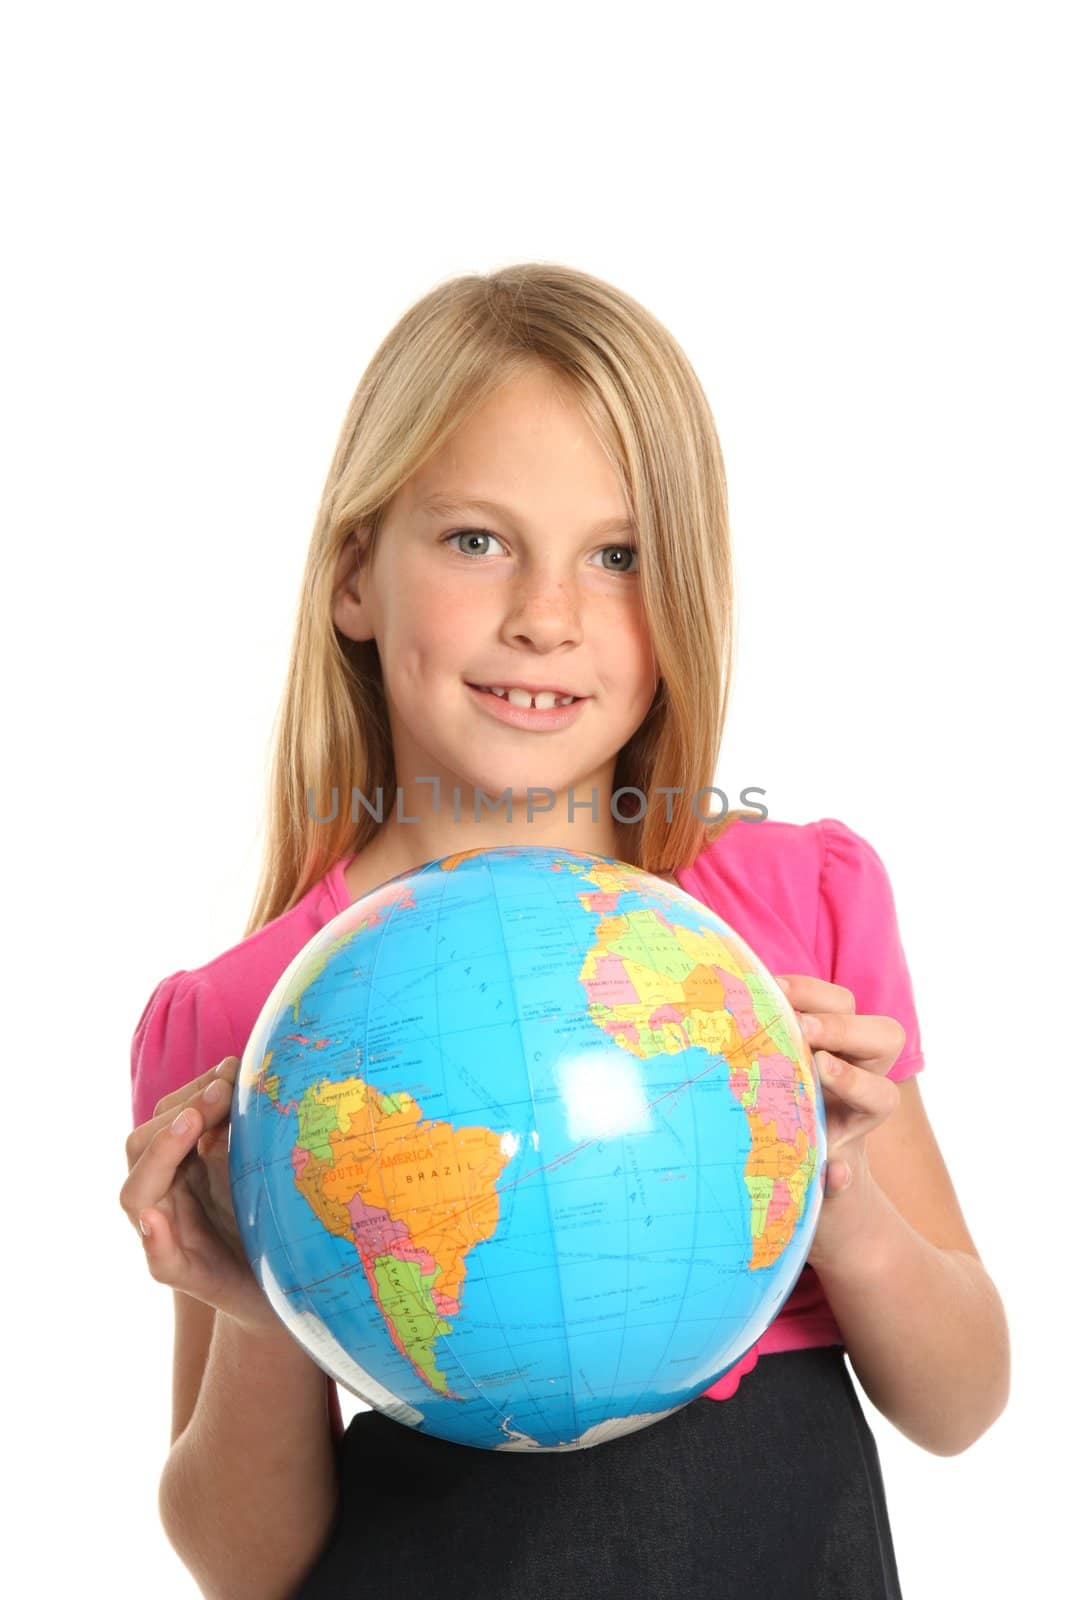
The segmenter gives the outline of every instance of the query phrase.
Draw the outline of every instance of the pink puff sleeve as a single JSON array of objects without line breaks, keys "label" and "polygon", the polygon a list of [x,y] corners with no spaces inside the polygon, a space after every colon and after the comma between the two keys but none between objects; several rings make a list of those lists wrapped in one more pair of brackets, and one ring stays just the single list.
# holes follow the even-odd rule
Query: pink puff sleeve
[{"label": "pink puff sleeve", "polygon": [[897,1082],[923,1070],[924,1060],[911,980],[901,941],[892,889],[884,864],[872,845],[842,822],[831,818],[817,824],[823,848],[815,945],[819,973],[851,990],[855,998],[857,1013],[893,1017],[905,1028],[904,1049],[886,1076]]},{"label": "pink puff sleeve", "polygon": [[137,1126],[153,1117],[157,1101],[229,1055],[238,1054],[229,1017],[207,977],[182,970],[162,979],[152,993],[136,1025],[131,1045],[131,1075],[133,1126]]}]

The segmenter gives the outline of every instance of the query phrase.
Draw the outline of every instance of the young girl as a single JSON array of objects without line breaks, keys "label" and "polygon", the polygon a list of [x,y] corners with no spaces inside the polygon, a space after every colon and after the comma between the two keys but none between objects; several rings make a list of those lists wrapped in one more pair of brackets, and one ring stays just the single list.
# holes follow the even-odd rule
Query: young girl
[{"label": "young girl", "polygon": [[[173,1430],[159,1493],[164,1531],[206,1595],[222,1597],[455,1597],[846,1596],[853,1600],[900,1595],[879,1460],[842,1352],[878,1409],[919,1446],[944,1456],[967,1449],[1006,1405],[1009,1362],[1005,1315],[963,1219],[919,1097],[920,1035],[889,882],[875,849],[836,818],[800,825],[736,811],[707,823],[732,670],[732,586],[725,479],[714,423],[697,377],[667,330],[623,292],[581,272],[537,264],[446,282],[409,310],[374,356],[345,418],[311,542],[274,757],[265,867],[245,937],[204,966],[165,977],[150,997],[132,1040],[133,1122],[121,1199],[154,1279],[174,1290]],[[344,1430],[335,1386],[282,1327],[248,1266],[235,1225],[227,1178],[228,1108],[239,1057],[277,976],[326,920],[391,877],[457,850],[535,844],[615,856],[675,883],[722,915],[775,973],[812,1039],[827,1104],[829,1155],[817,1235],[794,1291],[758,1345],[701,1397],[656,1424],[588,1449],[524,1454],[463,1448],[364,1410]]]}]

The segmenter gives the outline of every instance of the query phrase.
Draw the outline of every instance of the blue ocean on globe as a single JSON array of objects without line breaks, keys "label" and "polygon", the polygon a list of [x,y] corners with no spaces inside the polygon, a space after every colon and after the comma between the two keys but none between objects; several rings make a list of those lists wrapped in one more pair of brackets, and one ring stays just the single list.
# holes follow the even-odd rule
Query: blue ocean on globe
[{"label": "blue ocean on globe", "polygon": [[493,847],[442,858],[380,885],[322,927],[279,977],[243,1052],[231,1113],[229,1168],[234,1207],[245,1251],[263,1291],[290,1332],[323,1369],[359,1399],[405,1425],[462,1445],[503,1451],[584,1449],[661,1419],[697,1397],[743,1356],[765,1331],[799,1276],[816,1230],[826,1149],[824,1108],[812,1056],[787,999],[751,948],[710,909],[675,885],[612,858],[558,849]]}]

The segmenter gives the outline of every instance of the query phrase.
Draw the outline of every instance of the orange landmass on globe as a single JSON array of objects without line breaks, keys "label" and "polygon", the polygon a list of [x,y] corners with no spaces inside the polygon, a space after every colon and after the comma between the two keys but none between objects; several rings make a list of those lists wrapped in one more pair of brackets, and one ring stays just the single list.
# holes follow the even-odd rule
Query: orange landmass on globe
[{"label": "orange landmass on globe", "polygon": [[470,1250],[494,1234],[499,1220],[498,1178],[512,1155],[499,1134],[483,1126],[456,1126],[445,1120],[426,1121],[416,1100],[406,1093],[383,1095],[357,1074],[340,1081],[323,1080],[309,1086],[295,1107],[278,1104],[278,1076],[270,1074],[268,1054],[261,1069],[260,1086],[280,1111],[298,1115],[299,1128],[292,1153],[294,1183],[325,1228],[355,1247],[382,1317],[397,1348],[435,1391],[457,1400],[437,1362],[436,1341],[449,1333],[460,1308]]}]

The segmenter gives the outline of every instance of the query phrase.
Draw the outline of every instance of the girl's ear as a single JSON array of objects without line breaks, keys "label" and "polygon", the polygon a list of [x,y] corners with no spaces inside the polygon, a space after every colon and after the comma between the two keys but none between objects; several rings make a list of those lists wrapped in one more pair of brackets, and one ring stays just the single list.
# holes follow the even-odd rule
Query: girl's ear
[{"label": "girl's ear", "polygon": [[375,636],[371,620],[366,570],[361,570],[360,560],[364,550],[363,529],[357,529],[350,534],[344,543],[336,565],[332,617],[335,626],[347,637],[358,642],[368,641]]}]

